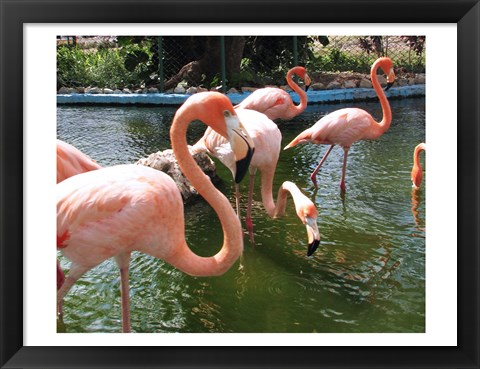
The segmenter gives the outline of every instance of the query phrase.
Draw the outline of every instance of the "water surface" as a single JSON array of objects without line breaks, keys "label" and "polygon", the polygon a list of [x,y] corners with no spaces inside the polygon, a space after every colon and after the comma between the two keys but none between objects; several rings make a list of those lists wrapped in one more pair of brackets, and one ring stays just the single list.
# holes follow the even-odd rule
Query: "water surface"
[{"label": "water surface", "polygon": [[[242,262],[237,262],[224,276],[201,278],[188,276],[160,260],[138,253],[133,253],[130,274],[132,330],[136,332],[425,332],[425,187],[412,193],[410,178],[414,146],[425,141],[425,100],[420,98],[391,101],[393,121],[389,130],[377,140],[356,142],[349,152],[345,196],[340,196],[339,185],[344,150],[336,146],[318,174],[319,191],[315,191],[309,177],[328,147],[309,144],[282,151],[274,180],[274,195],[284,180],[294,181],[318,207],[321,245],[312,257],[306,258],[307,242],[305,227],[296,216],[292,200],[288,202],[286,215],[279,219],[270,219],[262,207],[258,177],[253,209],[255,240],[254,247],[245,236],[245,249]],[[57,136],[74,145],[105,166],[133,162],[156,151],[170,148],[169,129],[175,108],[144,107],[75,107],[59,106],[57,112]],[[61,332],[121,332],[121,315],[118,268],[110,259],[89,272],[80,279],[65,298],[64,323],[57,326]],[[200,255],[211,255],[217,252],[223,240],[220,224],[213,210],[202,200],[185,209],[186,237],[192,249]],[[313,105],[292,121],[278,123],[283,136],[282,147],[303,130],[331,111],[353,105],[349,104]],[[217,162],[217,172],[223,180],[219,187],[234,205],[231,173]],[[189,129],[187,141],[193,144],[203,133],[204,125],[196,121]],[[355,104],[381,120],[380,104],[373,102]],[[246,208],[247,181],[242,182],[242,207]],[[62,267],[68,271],[69,261],[61,257]],[[423,153],[421,163],[426,169]]]}]

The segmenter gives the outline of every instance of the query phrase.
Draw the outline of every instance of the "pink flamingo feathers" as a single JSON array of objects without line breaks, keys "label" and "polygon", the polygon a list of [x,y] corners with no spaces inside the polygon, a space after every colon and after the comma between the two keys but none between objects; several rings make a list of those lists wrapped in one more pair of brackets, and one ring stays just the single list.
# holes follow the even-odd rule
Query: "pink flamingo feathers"
[{"label": "pink flamingo feathers", "polygon": [[185,273],[196,276],[214,276],[224,274],[243,252],[243,234],[239,220],[226,197],[211,183],[190,155],[186,140],[186,134],[189,123],[198,119],[211,127],[229,140],[237,163],[235,177],[240,181],[248,167],[252,152],[251,141],[227,97],[217,92],[206,92],[193,95],[176,112],[170,130],[172,147],[182,171],[201,195],[213,208],[219,217],[224,235],[223,247],[213,256],[201,257],[192,252],[185,239],[183,202],[176,184],[167,174],[151,168],[137,165],[118,165],[77,175],[57,184],[57,245],[71,262],[70,271],[63,285],[58,292],[57,298],[60,302],[72,286],[84,273],[109,258],[114,257],[120,269],[123,332],[130,332],[129,285],[129,267],[131,251],[139,251],[164,260]]},{"label": "pink flamingo feathers", "polygon": [[[288,192],[294,200],[297,216],[307,229],[308,245],[307,256],[312,255],[319,245],[320,235],[317,224],[317,211],[313,202],[304,195],[294,183],[287,181],[282,184],[278,192],[277,204],[275,204],[272,193],[273,180],[281,148],[281,134],[276,124],[265,115],[256,111],[247,109],[234,109],[254,142],[255,150],[250,165],[249,189],[246,222],[247,229],[252,243],[254,239],[253,234],[253,225],[251,216],[255,175],[258,168],[261,175],[261,192],[263,205],[269,216],[273,218],[279,217],[285,213]],[[206,133],[193,147],[193,151],[205,151],[217,158],[233,172],[234,163],[232,150],[224,138],[208,127]],[[240,218],[238,185],[236,185],[236,195],[237,213]]]},{"label": "pink flamingo feathers", "polygon": [[376,139],[386,132],[390,126],[392,115],[389,103],[377,77],[377,71],[380,67],[387,76],[387,85],[386,90],[390,88],[393,84],[395,77],[392,60],[386,57],[381,57],[376,60],[372,66],[371,71],[371,80],[374,88],[379,98],[383,113],[383,117],[381,122],[377,122],[369,113],[362,109],[356,108],[346,108],[335,111],[323,117],[311,127],[302,132],[284,148],[287,149],[295,146],[300,143],[310,142],[316,144],[328,144],[330,146],[318,165],[312,173],[310,177],[315,187],[318,188],[316,178],[316,176],[322,165],[335,145],[341,146],[344,151],[344,156],[340,186],[342,192],[346,191],[345,176],[348,152],[352,144],[360,140],[371,139]]},{"label": "pink flamingo feathers", "polygon": [[[85,154],[73,146],[61,140],[57,139],[56,151],[57,155],[57,183],[58,183],[74,175],[101,168],[102,167]],[[66,279],[57,259],[57,289],[59,289],[63,284]]]},{"label": "pink flamingo feathers", "polygon": [[299,95],[300,99],[299,105],[294,104],[289,93],[279,88],[269,87],[256,90],[246,98],[239,104],[235,106],[235,108],[255,110],[264,114],[271,120],[280,119],[285,120],[289,120],[302,113],[307,106],[307,97],[306,92],[299,87],[293,80],[293,75],[296,75],[305,81],[306,91],[311,83],[311,80],[304,67],[298,66],[291,69],[287,72],[286,79],[289,86]]},{"label": "pink flamingo feathers", "polygon": [[426,144],[424,143],[420,143],[415,147],[413,157],[413,165],[411,173],[412,187],[416,189],[420,187],[422,182],[423,176],[422,168],[420,162],[420,154],[421,152],[426,150]]}]

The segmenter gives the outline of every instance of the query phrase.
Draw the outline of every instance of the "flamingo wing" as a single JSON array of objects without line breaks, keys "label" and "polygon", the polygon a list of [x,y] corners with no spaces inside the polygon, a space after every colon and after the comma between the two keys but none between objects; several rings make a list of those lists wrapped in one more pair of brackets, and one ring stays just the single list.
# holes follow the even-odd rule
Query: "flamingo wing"
[{"label": "flamingo wing", "polygon": [[139,165],[120,165],[86,173],[69,178],[57,185],[57,247],[60,238],[63,254],[75,263],[86,266],[95,266],[104,260],[121,252],[137,250],[151,254],[148,249],[159,244],[165,245],[168,255],[168,245],[183,235],[177,229],[183,231],[184,227],[182,199],[174,181],[163,172]]},{"label": "flamingo wing", "polygon": [[82,173],[101,168],[101,166],[85,154],[73,146],[57,139],[57,183],[77,174]]},{"label": "flamingo wing", "polygon": [[234,107],[237,108],[254,110],[262,113],[272,120],[282,117],[289,106],[294,104],[289,94],[283,90],[276,88],[267,87],[262,89],[256,90],[239,104]]}]

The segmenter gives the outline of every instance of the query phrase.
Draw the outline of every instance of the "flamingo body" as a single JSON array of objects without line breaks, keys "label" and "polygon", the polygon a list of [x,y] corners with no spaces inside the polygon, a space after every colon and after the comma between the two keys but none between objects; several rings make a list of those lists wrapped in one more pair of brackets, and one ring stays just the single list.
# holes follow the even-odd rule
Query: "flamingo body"
[{"label": "flamingo body", "polygon": [[420,162],[420,154],[421,152],[426,150],[426,144],[424,143],[420,143],[415,147],[413,156],[414,162],[411,173],[412,187],[415,188],[419,188],[421,185],[423,178],[423,173],[422,168]]},{"label": "flamingo body", "polygon": [[[139,251],[158,257],[168,262],[173,263],[170,257],[176,244],[184,242],[184,229],[183,206],[181,196],[173,179],[163,172],[144,166],[131,164],[114,166],[72,177],[60,183],[57,187],[57,234],[66,235],[61,252],[76,265],[90,269],[119,253]],[[162,244],[161,249],[154,246]]]},{"label": "flamingo body", "polygon": [[[250,237],[253,243],[253,226],[251,218],[251,212],[253,197],[254,179],[257,169],[261,175],[261,191],[263,205],[269,216],[274,218],[283,215],[285,211],[287,197],[285,193],[289,192],[294,199],[297,215],[303,224],[307,225],[307,230],[309,245],[308,255],[312,254],[318,246],[320,237],[316,222],[317,218],[317,211],[315,206],[298,188],[294,183],[288,181],[284,182],[279,190],[277,204],[274,203],[272,192],[273,180],[281,148],[282,135],[276,124],[264,114],[254,110],[235,108],[236,112],[245,127],[255,146],[255,151],[251,159],[249,171],[250,173],[248,203],[246,222]],[[193,147],[193,151],[205,151],[217,158],[232,171],[234,161],[232,149],[226,139],[208,127],[205,134]],[[237,212],[239,216],[238,196],[237,192]]]},{"label": "flamingo body", "polygon": [[73,146],[63,141],[57,139],[57,183],[58,183],[74,175],[102,168],[99,164],[94,161],[88,156]]},{"label": "flamingo body", "polygon": [[356,108],[346,108],[335,111],[323,117],[311,127],[302,132],[284,148],[287,149],[301,143],[310,142],[316,144],[328,144],[330,147],[313,172],[310,177],[315,187],[317,188],[316,176],[322,165],[335,145],[341,146],[344,151],[344,156],[340,186],[342,192],[346,190],[345,177],[348,152],[352,144],[360,140],[371,139],[376,139],[386,132],[390,126],[392,117],[389,103],[378,81],[377,71],[380,67],[387,75],[387,90],[393,83],[395,76],[391,59],[383,57],[376,60],[372,66],[371,71],[371,78],[373,86],[379,98],[382,108],[383,114],[383,118],[381,122],[377,122],[369,113],[362,109]]},{"label": "flamingo body", "polygon": [[73,285],[84,273],[108,258],[114,257],[119,267],[122,303],[122,332],[130,332],[129,288],[129,266],[131,252],[135,250],[163,259],[185,273],[197,276],[214,276],[224,274],[241,255],[243,248],[241,225],[227,198],[217,190],[190,155],[185,138],[189,123],[198,119],[210,126],[228,139],[233,149],[237,167],[233,172],[240,181],[249,165],[252,151],[252,142],[238,118],[229,99],[220,93],[208,92],[193,95],[176,111],[170,130],[172,147],[180,168],[202,197],[212,206],[219,217],[224,234],[224,242],[220,251],[210,257],[201,257],[192,252],[185,241],[183,203],[178,189],[174,181],[164,173],[148,167],[133,165],[120,165],[76,175],[57,184],[57,241],[64,255],[72,261],[70,271],[64,283],[57,293],[59,303]]},{"label": "flamingo body", "polygon": [[292,79],[294,74],[305,80],[307,88],[311,81],[304,67],[297,66],[291,69],[287,73],[286,79],[289,86],[300,96],[300,104],[295,106],[289,93],[279,88],[269,87],[256,90],[253,92],[239,104],[235,106],[235,109],[248,109],[257,111],[262,113],[272,120],[280,119],[285,120],[289,120],[302,113],[305,109],[307,105],[307,97],[306,92],[299,87]]}]

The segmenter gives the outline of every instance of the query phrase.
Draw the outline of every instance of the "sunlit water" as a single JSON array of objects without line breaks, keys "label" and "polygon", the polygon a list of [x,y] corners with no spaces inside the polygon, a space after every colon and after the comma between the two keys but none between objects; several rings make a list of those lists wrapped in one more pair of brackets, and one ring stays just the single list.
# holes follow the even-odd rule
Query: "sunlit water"
[{"label": "sunlit water", "polygon": [[[305,227],[297,218],[290,198],[285,217],[270,220],[263,209],[259,192],[260,181],[257,177],[253,214],[255,246],[245,236],[245,249],[242,262],[237,262],[224,276],[202,278],[190,277],[160,260],[138,253],[133,253],[130,274],[132,330],[138,332],[425,332],[425,180],[420,191],[412,192],[410,176],[414,146],[425,141],[425,99],[407,99],[392,102],[393,122],[388,132],[375,141],[362,141],[353,145],[349,153],[346,182],[347,191],[343,199],[338,188],[344,151],[336,146],[318,174],[319,191],[315,192],[309,176],[326,150],[326,146],[306,144],[281,152],[274,182],[274,195],[283,180],[294,181],[318,207],[321,245],[312,257],[306,258],[307,236]],[[105,166],[133,162],[156,151],[170,148],[169,129],[175,109],[147,107],[59,107],[57,115],[57,137],[74,145]],[[110,259],[84,275],[75,285],[65,298],[63,323],[59,323],[58,330],[64,332],[121,332],[121,315],[118,268]],[[211,255],[217,252],[223,240],[221,228],[213,210],[202,200],[185,209],[187,242],[197,254]],[[278,123],[283,135],[282,147],[325,114],[353,104],[312,105],[303,114],[292,121]],[[231,173],[217,162],[217,172],[224,181],[218,187],[233,201]],[[188,142],[193,143],[203,134],[204,126],[196,121],[189,130]],[[379,103],[356,103],[380,120],[381,112]],[[245,212],[247,185],[244,180],[242,204]],[[69,261],[60,257],[62,267],[68,271]],[[421,161],[425,171],[425,160],[422,154]]]}]

